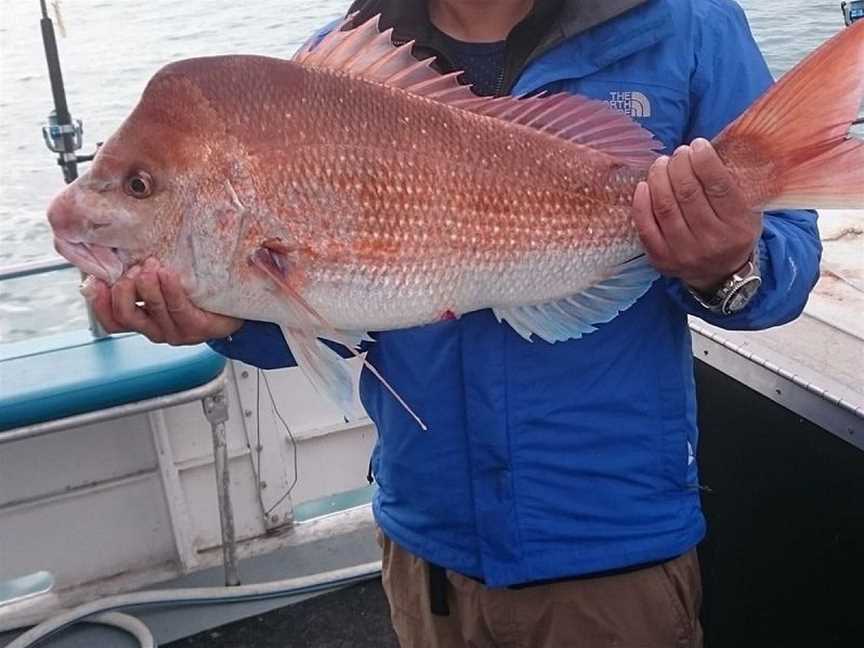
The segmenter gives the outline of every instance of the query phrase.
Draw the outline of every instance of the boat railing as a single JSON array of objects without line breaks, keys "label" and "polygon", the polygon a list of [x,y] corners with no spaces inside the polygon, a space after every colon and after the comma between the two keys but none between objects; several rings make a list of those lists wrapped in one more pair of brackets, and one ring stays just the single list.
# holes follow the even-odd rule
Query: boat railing
[{"label": "boat railing", "polygon": [[[54,257],[0,267],[0,282],[45,274],[56,271],[70,269],[74,267],[70,262],[60,257]],[[89,303],[85,305],[91,334],[97,339],[107,337],[108,334],[96,317]]]},{"label": "boat railing", "polygon": [[0,267],[0,282],[15,279],[44,274],[60,270],[71,269],[73,265],[61,257],[57,257],[26,262]]}]

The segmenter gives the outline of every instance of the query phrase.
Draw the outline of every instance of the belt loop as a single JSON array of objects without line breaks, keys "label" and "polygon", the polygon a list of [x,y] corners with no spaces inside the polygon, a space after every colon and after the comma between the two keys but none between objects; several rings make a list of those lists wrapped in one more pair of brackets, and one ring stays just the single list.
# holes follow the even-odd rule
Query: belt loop
[{"label": "belt loop", "polygon": [[427,562],[429,575],[429,585],[430,609],[432,614],[438,616],[449,616],[450,613],[447,598],[447,583],[446,572],[443,567]]}]

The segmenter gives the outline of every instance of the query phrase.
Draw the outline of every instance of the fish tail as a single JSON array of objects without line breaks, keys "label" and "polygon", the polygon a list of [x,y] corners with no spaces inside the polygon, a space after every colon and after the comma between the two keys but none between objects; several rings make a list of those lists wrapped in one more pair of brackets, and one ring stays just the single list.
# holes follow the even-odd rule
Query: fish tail
[{"label": "fish tail", "polygon": [[850,137],[849,133],[864,99],[864,20],[838,34],[811,54],[783,78],[713,141],[718,154],[734,172],[754,208],[768,209],[789,208],[864,208],[864,141]]}]

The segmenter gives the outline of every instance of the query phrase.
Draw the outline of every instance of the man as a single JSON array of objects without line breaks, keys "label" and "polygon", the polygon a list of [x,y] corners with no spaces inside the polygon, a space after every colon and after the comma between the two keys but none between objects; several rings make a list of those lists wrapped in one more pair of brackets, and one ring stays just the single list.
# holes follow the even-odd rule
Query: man
[{"label": "man", "polygon": [[[725,328],[760,329],[786,322],[798,316],[818,275],[820,244],[813,212],[753,214],[708,141],[770,85],[770,76],[739,7],[728,0],[619,0],[612,2],[557,0],[359,0],[352,8],[359,22],[379,12],[398,42],[416,40],[415,56],[437,55],[441,70],[463,69],[479,94],[567,91],[606,100],[653,132],[672,155],[658,159],[634,196],[633,216],[650,260],[666,276],[631,308],[583,339],[555,344],[527,342],[485,310],[422,328],[378,333],[368,357],[430,426],[423,433],[375,380],[364,374],[360,394],[381,435],[371,463],[378,486],[373,504],[384,553],[384,582],[402,646],[639,646],[663,648],[702,645],[698,619],[700,587],[695,547],[705,533],[694,454],[697,438],[692,358],[686,318],[689,313]],[[267,368],[294,363],[276,326],[207,314],[191,306],[173,277],[149,263],[136,277],[92,290],[93,307],[109,331],[138,330],[154,340],[178,344],[208,340],[221,353]]]}]

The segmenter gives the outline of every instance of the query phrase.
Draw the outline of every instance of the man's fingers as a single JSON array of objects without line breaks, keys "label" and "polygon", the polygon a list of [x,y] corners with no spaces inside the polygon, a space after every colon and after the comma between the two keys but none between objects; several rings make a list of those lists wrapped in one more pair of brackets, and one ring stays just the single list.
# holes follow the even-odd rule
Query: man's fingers
[{"label": "man's fingers", "polygon": [[160,329],[144,310],[137,305],[138,297],[134,281],[127,276],[122,278],[115,283],[111,291],[113,314],[114,319],[129,330],[138,331],[153,341],[158,342],[165,341]]},{"label": "man's fingers", "polygon": [[96,280],[88,281],[82,288],[82,292],[90,304],[97,318],[108,332],[136,331],[155,342],[165,342],[176,345],[199,343],[209,339],[227,337],[242,327],[242,320],[207,312],[198,308],[190,301],[177,276],[159,266],[155,260],[148,260],[141,266],[134,266],[110,288],[103,282]]},{"label": "man's fingers", "polygon": [[675,151],[668,165],[668,173],[674,193],[683,215],[691,232],[697,233],[701,238],[724,227],[723,223],[718,217],[708,199],[701,183],[693,169],[691,159],[692,154],[690,147],[682,146]]},{"label": "man's fingers", "polygon": [[179,341],[177,327],[170,311],[167,307],[160,285],[158,274],[153,267],[145,265],[144,270],[135,278],[135,286],[137,294],[144,303],[146,314],[160,330],[160,334],[164,341],[172,342]]},{"label": "man's fingers", "polygon": [[214,332],[214,328],[218,323],[215,316],[201,310],[190,301],[176,274],[163,270],[159,270],[159,280],[166,303],[167,310],[175,323],[184,343],[198,343],[213,337],[220,337],[219,332]]},{"label": "man's fingers", "polygon": [[95,317],[106,331],[110,333],[124,332],[130,330],[115,319],[113,310],[111,290],[109,286],[103,281],[92,276],[87,279],[82,287],[81,291],[91,308]]},{"label": "man's fingers", "polygon": [[740,218],[750,211],[742,193],[731,174],[717,154],[710,142],[699,137],[691,143],[691,160],[693,171],[698,178],[713,209],[720,219],[725,221]]},{"label": "man's fingers", "polygon": [[186,343],[197,343],[210,339],[226,337],[237,331],[242,324],[242,320],[205,311],[199,308],[190,300],[177,275],[166,270],[159,270],[159,277],[162,293],[165,299],[167,308],[178,330]]},{"label": "man's fingers", "polygon": [[166,307],[180,328],[187,328],[201,322],[198,316],[198,310],[189,299],[176,274],[161,269],[158,274],[159,283],[166,303]]},{"label": "man's fingers", "polygon": [[637,186],[633,198],[632,215],[643,245],[650,260],[657,269],[662,271],[669,254],[669,251],[659,227],[654,217],[651,202],[650,190],[646,182],[640,182]]},{"label": "man's fingers", "polygon": [[669,157],[663,156],[654,163],[649,171],[648,180],[653,212],[665,240],[671,251],[690,249],[693,240],[693,236],[682,214],[669,177]]}]

